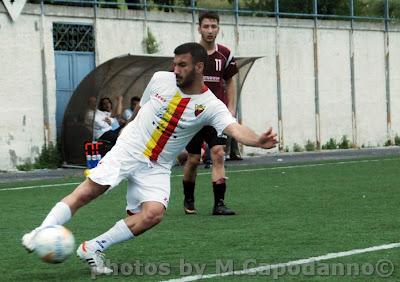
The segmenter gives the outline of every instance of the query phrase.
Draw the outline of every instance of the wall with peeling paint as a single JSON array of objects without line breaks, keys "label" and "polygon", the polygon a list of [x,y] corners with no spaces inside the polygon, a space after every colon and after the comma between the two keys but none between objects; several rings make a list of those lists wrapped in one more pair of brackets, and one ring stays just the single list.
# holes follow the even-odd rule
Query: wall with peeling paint
[{"label": "wall with peeling paint", "polygon": [[[352,29],[349,22],[300,20],[282,18],[278,24],[274,18],[250,18],[240,17],[237,25],[233,16],[222,16],[219,42],[230,47],[237,56],[262,56],[253,66],[242,89],[240,107],[242,122],[260,132],[269,124],[278,131],[282,149],[293,148],[294,143],[304,146],[307,140],[323,144],[330,138],[340,139],[345,134],[359,146],[372,146],[383,145],[385,141],[400,133],[400,71],[398,67],[400,60],[400,26],[390,26],[389,44],[385,47],[385,33],[383,24],[356,23]],[[33,161],[46,141],[56,141],[55,124],[55,68],[52,35],[52,22],[85,23],[94,24],[96,41],[96,65],[100,64],[116,56],[127,54],[144,54],[143,39],[149,27],[160,45],[159,55],[172,55],[173,49],[181,43],[199,39],[196,24],[192,23],[191,13],[175,13],[149,12],[145,22],[143,11],[122,11],[114,9],[99,9],[96,14],[92,8],[46,6],[42,18],[40,5],[27,4],[18,19],[14,23],[7,14],[4,7],[0,4],[0,96],[3,102],[3,116],[0,122],[0,170],[10,170],[29,160]],[[243,153],[266,153],[262,150],[245,147]],[[389,51],[389,64],[385,64],[385,49]],[[385,76],[386,67],[390,76],[388,81]]]},{"label": "wall with peeling paint", "polygon": [[17,165],[25,162],[37,155],[44,141],[43,128],[43,101],[42,97],[43,89],[41,70],[40,41],[40,35],[37,29],[37,16],[25,15],[19,18],[18,24],[13,24],[5,13],[0,13],[0,95],[2,103],[2,110],[0,122],[0,170],[8,170],[13,168]]},{"label": "wall with peeling paint", "polygon": [[390,41],[389,46],[390,62],[389,66],[390,76],[390,89],[391,97],[390,101],[391,111],[391,119],[392,131],[400,135],[400,70],[399,66],[400,62],[400,33],[396,32],[390,32],[389,35]]}]

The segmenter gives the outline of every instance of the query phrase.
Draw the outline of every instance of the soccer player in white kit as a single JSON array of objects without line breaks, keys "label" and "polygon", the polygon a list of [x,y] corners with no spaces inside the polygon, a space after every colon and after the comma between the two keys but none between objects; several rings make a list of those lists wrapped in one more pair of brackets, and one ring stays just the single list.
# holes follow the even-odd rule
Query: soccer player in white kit
[{"label": "soccer player in white kit", "polygon": [[156,72],[147,86],[140,102],[140,109],[135,119],[126,126],[119,137],[116,144],[90,173],[89,177],[72,192],[55,205],[39,227],[23,236],[22,244],[29,252],[34,250],[34,237],[39,229],[52,225],[62,225],[69,221],[72,216],[77,210],[108,190],[116,186],[124,179],[128,179],[127,200],[126,210],[130,216],[120,220],[108,231],[90,240],[84,242],[77,248],[77,255],[88,264],[94,274],[107,274],[113,271],[105,265],[103,252],[112,245],[131,239],[160,223],[168,204],[170,192],[170,174],[172,165],[176,157],[199,130],[205,125],[211,125],[221,134],[222,132],[233,137],[243,144],[267,149],[275,147],[277,142],[275,134],[270,127],[265,133],[258,135],[248,128],[237,123],[226,107],[203,83],[203,72],[207,56],[205,49],[199,43],[186,43],[177,47],[174,52],[174,72]]}]

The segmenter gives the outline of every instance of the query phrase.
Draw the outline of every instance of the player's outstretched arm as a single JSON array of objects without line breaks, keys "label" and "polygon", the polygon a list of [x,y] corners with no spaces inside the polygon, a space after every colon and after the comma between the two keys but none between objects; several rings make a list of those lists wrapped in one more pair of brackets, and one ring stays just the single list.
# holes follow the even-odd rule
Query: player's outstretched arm
[{"label": "player's outstretched arm", "polygon": [[273,131],[271,127],[265,132],[260,135],[256,134],[254,131],[247,127],[236,123],[234,123],[225,128],[224,133],[234,138],[239,142],[245,145],[267,149],[274,148],[278,142],[277,139],[277,134]]}]

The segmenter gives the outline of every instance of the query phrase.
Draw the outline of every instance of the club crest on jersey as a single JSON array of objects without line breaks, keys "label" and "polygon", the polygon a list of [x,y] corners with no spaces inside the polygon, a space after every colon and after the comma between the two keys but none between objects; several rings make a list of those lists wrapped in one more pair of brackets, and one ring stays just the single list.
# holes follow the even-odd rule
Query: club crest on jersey
[{"label": "club crest on jersey", "polygon": [[197,105],[196,103],[195,108],[195,116],[197,117],[199,115],[204,111],[205,107],[202,105]]}]

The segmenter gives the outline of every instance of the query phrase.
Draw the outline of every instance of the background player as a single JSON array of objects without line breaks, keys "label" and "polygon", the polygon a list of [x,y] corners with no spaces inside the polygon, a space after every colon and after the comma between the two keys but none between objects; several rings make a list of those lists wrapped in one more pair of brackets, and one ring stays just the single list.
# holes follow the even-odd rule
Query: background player
[{"label": "background player", "polygon": [[[209,125],[202,129],[190,142],[186,148],[189,155],[184,167],[183,187],[184,191],[184,210],[186,214],[196,214],[194,192],[197,173],[197,167],[200,163],[201,147],[204,141],[208,144],[211,152],[212,168],[212,182],[214,197],[214,206],[212,212],[213,215],[233,215],[236,213],[227,207],[224,202],[226,187],[226,183],[224,163],[225,152],[224,147],[227,141],[226,136],[218,136],[217,131]],[[236,107],[235,103],[236,93],[236,86],[233,77],[238,71],[234,57],[230,50],[224,46],[215,42],[217,36],[219,31],[219,16],[214,12],[207,12],[199,15],[199,25],[198,30],[201,36],[200,44],[207,50],[208,58],[204,74],[204,82],[215,95],[219,99],[226,104],[228,109],[233,116],[235,116]]]}]

